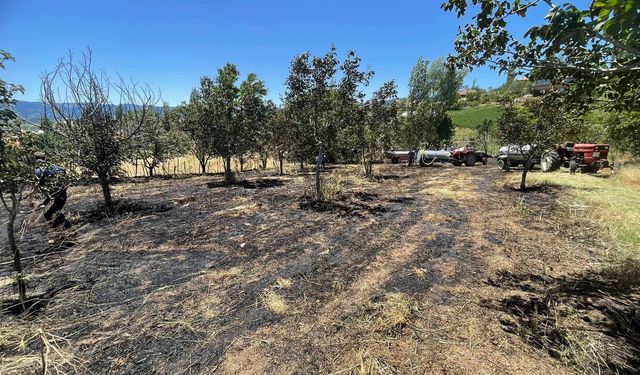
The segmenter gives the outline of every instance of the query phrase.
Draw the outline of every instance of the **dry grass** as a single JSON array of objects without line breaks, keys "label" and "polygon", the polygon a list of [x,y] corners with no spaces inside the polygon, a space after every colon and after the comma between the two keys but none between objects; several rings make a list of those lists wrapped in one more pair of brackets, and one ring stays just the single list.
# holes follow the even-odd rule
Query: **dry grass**
[{"label": "dry grass", "polygon": [[261,295],[261,301],[264,307],[273,312],[280,314],[286,314],[290,311],[290,307],[287,302],[285,298],[272,289],[266,289]]},{"label": "dry grass", "polygon": [[427,195],[433,196],[438,198],[449,199],[456,201],[462,201],[471,200],[476,198],[476,194],[471,191],[462,189],[448,188],[432,187],[422,189],[421,193]]},{"label": "dry grass", "polygon": [[[574,217],[582,220],[586,219],[591,221],[596,227],[604,228],[613,240],[617,251],[613,255],[614,259],[640,258],[640,204],[640,189],[637,184],[640,179],[640,168],[628,168],[613,176],[607,176],[608,171],[602,171],[598,175],[578,174],[572,175],[564,171],[552,173],[531,173],[528,179],[529,184],[562,186],[571,194],[568,199],[563,196],[563,203]],[[514,180],[518,177],[514,175]]]},{"label": "dry grass", "polygon": [[[363,176],[359,166],[355,165],[349,165],[333,170],[329,173],[323,173],[321,176],[321,189],[324,201],[334,201],[341,197],[345,190],[354,187],[364,187],[373,185],[373,182]],[[306,176],[303,196],[310,198],[315,198],[315,175]]]},{"label": "dry grass", "polygon": [[276,281],[274,287],[282,289],[290,289],[293,285],[293,280],[286,278],[279,277]]},{"label": "dry grass", "polygon": [[388,331],[406,325],[412,316],[413,306],[413,302],[405,293],[397,293],[387,293],[382,303],[378,304],[379,316],[377,317],[375,325],[377,330]]},{"label": "dry grass", "polygon": [[31,335],[23,334],[19,336],[9,337],[2,335],[2,341],[5,342],[0,347],[7,346],[13,344],[14,355],[6,356],[0,354],[0,373],[5,374],[15,374],[38,373],[44,375],[54,375],[84,373],[87,371],[82,361],[69,350],[70,342],[64,338],[46,331],[42,328],[36,328]]},{"label": "dry grass", "polygon": [[398,372],[381,358],[373,354],[366,350],[360,350],[355,353],[356,363],[349,372],[349,374],[358,375],[370,375],[393,374]]}]

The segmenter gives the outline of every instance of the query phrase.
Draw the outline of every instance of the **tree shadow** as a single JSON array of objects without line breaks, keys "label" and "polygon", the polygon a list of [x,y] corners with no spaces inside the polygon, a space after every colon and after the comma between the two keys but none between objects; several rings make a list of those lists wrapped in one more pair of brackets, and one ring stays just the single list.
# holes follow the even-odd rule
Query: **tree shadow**
[{"label": "tree shadow", "polygon": [[301,198],[299,205],[300,209],[326,213],[334,213],[340,216],[355,216],[362,217],[368,215],[378,215],[387,212],[388,208],[379,203],[371,203],[377,200],[378,195],[368,193],[358,192],[354,194],[341,194],[330,200],[317,200],[305,197]]},{"label": "tree shadow", "polygon": [[83,210],[78,212],[78,216],[69,220],[73,226],[74,225],[88,223],[95,223],[108,218],[112,218],[117,216],[159,213],[169,211],[175,207],[175,202],[166,202],[152,203],[143,201],[124,199],[119,200],[114,200],[112,208],[107,208],[103,203],[99,203],[97,208],[89,210]]},{"label": "tree shadow", "polygon": [[270,188],[284,186],[285,182],[281,179],[263,178],[253,180],[240,180],[235,182],[231,184],[228,184],[223,181],[216,181],[207,183],[207,188],[219,188],[237,186],[247,189]]},{"label": "tree shadow", "polygon": [[[508,314],[509,318],[501,321],[505,331],[518,334],[534,346],[547,351],[553,357],[563,359],[575,365],[580,364],[583,370],[596,371],[599,366],[608,369],[611,373],[626,374],[638,374],[640,366],[640,282],[636,278],[635,283],[629,283],[624,274],[617,271],[608,270],[599,272],[588,272],[555,278],[546,275],[530,274],[516,274],[506,271],[500,271],[486,282],[495,287],[520,292],[499,301],[483,301],[485,305]],[[601,335],[597,340],[584,339],[585,333]],[[588,350],[594,350],[599,355],[593,356]],[[640,268],[636,260],[634,267]]]}]

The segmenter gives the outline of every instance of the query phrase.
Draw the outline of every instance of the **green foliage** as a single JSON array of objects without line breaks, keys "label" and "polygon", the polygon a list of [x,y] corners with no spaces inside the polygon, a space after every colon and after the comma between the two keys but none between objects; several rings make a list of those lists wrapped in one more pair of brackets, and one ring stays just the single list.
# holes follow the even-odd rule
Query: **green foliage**
[{"label": "green foliage", "polygon": [[149,172],[149,176],[153,176],[155,168],[164,162],[174,157],[182,154],[186,143],[185,135],[174,126],[172,126],[172,115],[168,105],[165,104],[162,115],[157,112],[152,112],[145,118],[140,131],[133,137],[132,144],[131,157],[135,160],[142,160],[143,164]]},{"label": "green foliage", "polygon": [[402,142],[405,146],[413,148],[426,144],[434,146],[441,145],[449,142],[453,136],[455,129],[451,119],[445,112],[457,104],[459,90],[466,73],[462,71],[458,71],[447,65],[443,59],[435,60],[430,66],[428,61],[420,58],[413,68],[409,83],[409,97],[402,121]]},{"label": "green foliage", "polygon": [[[603,104],[616,110],[635,108],[640,100],[640,65],[640,3],[636,1],[615,0],[603,1],[593,1],[588,9],[580,9],[569,3],[557,6],[548,0],[472,0],[448,0],[442,5],[445,10],[457,12],[458,17],[467,16],[469,2],[475,5],[472,9],[477,12],[470,23],[461,28],[455,44],[457,54],[449,59],[460,67],[471,67],[489,64],[503,72],[529,74],[531,78],[540,77],[556,83],[565,82],[564,93],[576,104]],[[525,17],[532,7],[547,6],[548,10],[544,23],[531,27],[522,35],[514,35],[508,27],[513,18]]]},{"label": "green foliage", "polygon": [[206,173],[206,166],[208,162],[213,156],[213,138],[215,135],[213,122],[207,120],[204,111],[204,106],[197,90],[192,90],[189,103],[182,103],[169,113],[169,120],[172,124],[176,124],[179,131],[186,135],[192,153],[198,160],[202,174]]},{"label": "green foliage", "polygon": [[[324,154],[326,145],[330,144],[335,133],[335,109],[334,105],[336,98],[335,77],[339,63],[335,47],[333,47],[323,56],[312,56],[307,52],[296,56],[291,63],[289,75],[286,82],[287,88],[285,96],[285,101],[290,111],[292,119],[296,127],[300,129],[299,134],[302,138],[300,144],[302,150],[311,145],[315,145],[318,157]],[[322,199],[319,161],[316,165],[316,174],[315,195],[317,199]]]},{"label": "green foliage", "polygon": [[640,111],[636,110],[637,111],[627,111],[611,114],[603,119],[604,127],[609,140],[615,144],[619,150],[627,152],[637,157],[640,157]]},{"label": "green foliage", "polygon": [[555,144],[562,143],[571,131],[576,128],[576,120],[567,114],[570,112],[565,109],[562,102],[552,95],[548,95],[543,98],[531,98],[520,103],[507,99],[502,100],[503,111],[497,123],[497,138],[504,144],[513,145],[519,153],[527,157],[527,162],[523,170],[520,188],[524,191],[527,172],[533,158],[540,156],[543,151]]},{"label": "green foliage", "polygon": [[[13,258],[13,264],[19,297],[23,308],[26,297],[26,286],[22,274],[21,256],[16,241],[14,224],[23,200],[35,193],[35,190],[27,191],[34,183],[34,169],[38,164],[33,156],[39,149],[39,145],[33,133],[24,131],[20,127],[13,107],[16,102],[12,95],[23,91],[22,87],[0,80],[0,201],[7,214],[6,221],[6,229],[7,247]],[[7,52],[0,50],[0,69],[4,69],[5,61],[14,61],[13,57]]]},{"label": "green foliage", "polygon": [[238,88],[237,84],[240,74],[235,65],[228,63],[222,68],[218,69],[218,75],[213,79],[202,77],[200,88],[192,97],[195,122],[191,123],[196,127],[189,132],[196,135],[193,139],[197,141],[200,152],[204,155],[218,155],[224,159],[226,184],[234,181],[231,169],[231,157],[236,156],[241,157],[257,148],[256,138],[257,134],[256,127],[264,123],[265,119],[263,98],[266,94],[266,89],[264,83],[256,78],[256,74],[250,73],[245,81]]},{"label": "green foliage", "polygon": [[260,138],[264,136],[263,133],[267,125],[267,106],[263,98],[267,93],[266,87],[263,81],[257,79],[257,77],[254,73],[250,73],[245,81],[240,84],[239,101],[240,130],[241,136],[238,141],[238,145],[237,154],[241,156],[256,152],[266,155],[266,149],[261,147],[262,142]]},{"label": "green foliage", "polygon": [[354,132],[353,145],[355,149],[359,150],[361,159],[366,177],[371,175],[373,162],[381,159],[385,151],[391,147],[393,138],[397,131],[397,109],[395,100],[397,95],[397,89],[394,81],[384,83],[378,90],[373,93],[373,97],[365,104],[365,109],[366,113],[363,121],[354,124]]},{"label": "green foliage", "polygon": [[514,96],[519,97],[531,94],[532,83],[528,80],[515,80],[508,82],[499,88],[500,91],[505,94]]},{"label": "green foliage", "polygon": [[426,102],[433,106],[448,109],[455,105],[458,99],[458,91],[461,87],[466,72],[462,71],[458,71],[447,65],[444,59],[437,59],[430,64],[429,61],[420,57],[412,70],[409,82],[409,100],[413,102]]}]

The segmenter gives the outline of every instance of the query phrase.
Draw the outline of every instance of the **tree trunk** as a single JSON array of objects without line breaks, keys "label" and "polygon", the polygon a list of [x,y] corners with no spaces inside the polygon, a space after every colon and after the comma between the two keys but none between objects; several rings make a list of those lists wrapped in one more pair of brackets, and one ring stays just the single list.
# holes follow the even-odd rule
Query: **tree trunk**
[{"label": "tree trunk", "polygon": [[148,169],[149,173],[149,177],[153,177],[154,172],[154,168],[153,166],[149,166]]},{"label": "tree trunk", "polygon": [[243,172],[244,172],[244,167],[245,161],[244,156],[240,156],[239,159],[240,167],[240,171]]},{"label": "tree trunk", "polygon": [[112,208],[112,199],[110,187],[108,179],[106,176],[99,176],[101,188],[102,188],[103,196],[105,204],[105,207],[107,210]]},{"label": "tree trunk", "polygon": [[13,256],[14,270],[16,273],[16,279],[19,296],[23,311],[25,309],[26,293],[26,286],[23,278],[20,253],[15,240],[14,224],[18,211],[18,202],[14,194],[11,198],[12,204],[7,224],[7,236],[8,246]]},{"label": "tree trunk", "polygon": [[284,173],[283,172],[283,157],[281,156],[279,156],[279,174],[281,177]]},{"label": "tree trunk", "polygon": [[261,169],[264,170],[267,168],[268,156],[264,155],[261,158]]},{"label": "tree trunk", "polygon": [[233,175],[231,169],[231,156],[226,156],[224,160],[225,160],[224,166],[225,168],[225,184],[229,184],[233,183]]},{"label": "tree trunk", "polygon": [[200,168],[201,172],[201,175],[204,175],[206,172],[206,164],[207,164],[205,159],[204,158],[200,158],[202,159],[199,159]]},{"label": "tree trunk", "polygon": [[323,199],[321,187],[321,177],[320,179],[321,164],[323,152],[323,146],[321,142],[320,145],[317,158],[316,159],[315,185],[315,194],[316,198],[318,201],[322,201]]},{"label": "tree trunk", "polygon": [[527,174],[530,168],[531,158],[528,158],[525,163],[524,165],[524,169],[522,173],[520,185],[520,190],[524,192],[526,189],[526,180]]},{"label": "tree trunk", "polygon": [[363,166],[365,177],[371,177],[372,175],[372,165],[373,165],[372,161],[368,160],[365,159],[363,162]]},{"label": "tree trunk", "polygon": [[302,156],[300,158],[300,169],[301,171],[304,170],[304,160]]}]

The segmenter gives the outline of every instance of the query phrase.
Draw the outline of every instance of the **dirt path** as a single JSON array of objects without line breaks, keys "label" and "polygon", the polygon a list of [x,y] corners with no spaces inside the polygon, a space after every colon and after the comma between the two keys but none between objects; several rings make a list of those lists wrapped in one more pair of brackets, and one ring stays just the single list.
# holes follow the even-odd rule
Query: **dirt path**
[{"label": "dirt path", "polygon": [[[141,203],[128,207],[118,217],[86,221],[86,210],[95,203],[88,191],[76,191],[68,207],[78,222],[73,233],[74,246],[29,267],[34,276],[29,286],[41,293],[57,285],[70,285],[56,295],[36,321],[2,320],[0,329],[30,331],[46,322],[47,329],[70,341],[65,349],[84,359],[86,368],[97,373],[216,373],[220,374],[387,373],[407,374],[444,373],[557,374],[574,372],[575,367],[522,338],[512,327],[529,327],[518,312],[537,304],[538,290],[572,272],[586,271],[603,250],[583,240],[588,234],[572,231],[543,219],[547,213],[557,209],[557,190],[534,192],[525,196],[503,187],[505,176],[489,166],[416,168],[385,166],[378,170],[379,178],[372,182],[353,177],[353,171],[336,169],[326,183],[340,182],[342,193],[331,206],[307,207],[299,198],[306,187],[305,176],[290,177],[247,183],[247,187],[219,188],[212,177],[118,185],[116,194]],[[27,243],[34,249],[44,245],[33,239]]]}]

